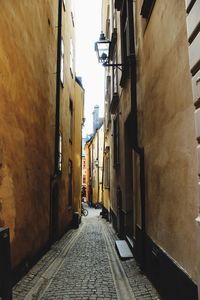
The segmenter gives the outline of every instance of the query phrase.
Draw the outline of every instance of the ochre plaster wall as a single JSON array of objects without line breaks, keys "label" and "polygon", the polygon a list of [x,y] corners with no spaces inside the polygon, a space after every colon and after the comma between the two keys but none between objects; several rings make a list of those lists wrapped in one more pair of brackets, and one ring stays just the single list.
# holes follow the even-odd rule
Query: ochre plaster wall
[{"label": "ochre plaster wall", "polygon": [[[1,45],[0,54],[0,96],[1,100],[0,107],[1,122],[0,131],[0,226],[9,226],[11,235],[11,243],[12,265],[14,267],[24,260],[33,256],[44,247],[49,240],[50,228],[50,181],[54,172],[55,115],[56,67],[57,45],[58,1],[37,1],[37,6],[35,1],[17,1],[13,6],[13,1],[7,0],[0,3],[1,14],[0,23],[1,28],[0,41]],[[74,160],[74,153],[81,148],[80,128],[74,128],[74,139],[76,143],[69,143],[69,102],[71,98],[74,109],[77,102],[75,92],[75,76],[74,67],[70,71],[70,38],[74,44],[74,21],[71,14],[71,1],[66,1],[66,7],[62,6],[62,35],[64,42],[64,86],[60,86],[60,131],[62,135],[62,172],[59,186],[60,190],[59,195],[58,212],[59,231],[60,235],[64,232],[71,222],[74,207],[69,206],[68,191],[68,160],[72,160],[76,166],[75,174],[81,170]],[[77,105],[76,120],[77,114],[81,113],[81,108]],[[81,121],[80,115],[79,126]]]},{"label": "ochre plaster wall", "polygon": [[97,133],[95,133],[92,140],[91,147],[92,152],[91,157],[93,157],[92,162],[93,160],[92,169],[92,198],[93,204],[96,204],[98,201],[98,177],[97,160],[98,155],[97,142]]},{"label": "ochre plaster wall", "polygon": [[106,160],[106,156],[109,157],[109,162],[110,162],[109,166],[110,170],[109,171],[111,177],[111,171],[112,169],[110,149],[111,138],[110,125],[109,128],[104,134],[105,134],[105,146],[104,150],[107,148],[105,147],[109,147],[109,153],[104,154],[104,163],[103,168],[104,172],[103,177],[103,206],[110,212],[111,203],[110,200],[110,196],[111,180],[109,186],[106,186],[105,179],[105,171],[108,172],[104,169],[106,169],[105,160]]},{"label": "ochre plaster wall", "polygon": [[81,145],[82,135],[82,123],[83,113],[84,95],[84,91],[82,87],[77,83],[75,83],[75,118],[74,139],[74,156],[73,160],[74,170],[74,204],[73,206],[75,211],[79,211],[80,214],[81,210],[81,188],[82,184],[81,171],[81,160],[82,154],[81,150],[82,144]]},{"label": "ochre plaster wall", "polygon": [[140,141],[145,150],[146,212],[146,226],[147,234],[173,258],[180,265],[196,280],[196,235],[195,218],[198,212],[196,175],[197,173],[195,147],[194,112],[192,100],[191,82],[188,59],[188,47],[186,31],[185,1],[165,1],[157,0],[145,32],[140,13],[142,1],[138,1],[136,13],[137,17],[137,43],[138,51],[137,55],[138,71],[138,94],[139,124],[144,124],[140,127]]},{"label": "ochre plaster wall", "polygon": [[10,227],[11,241],[12,267],[16,266],[22,259],[33,255],[46,244],[49,237],[49,229],[50,177],[53,172],[54,144],[55,100],[56,41],[57,7],[56,1],[37,1],[37,5],[32,1],[15,1],[7,0],[0,3],[1,16],[0,21],[1,32],[0,37],[0,116],[0,226],[6,226]]}]

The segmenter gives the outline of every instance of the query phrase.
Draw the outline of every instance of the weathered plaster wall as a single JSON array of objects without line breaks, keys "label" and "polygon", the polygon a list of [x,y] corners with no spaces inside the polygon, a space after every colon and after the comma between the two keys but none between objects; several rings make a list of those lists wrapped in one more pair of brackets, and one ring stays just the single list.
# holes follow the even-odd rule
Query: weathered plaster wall
[{"label": "weathered plaster wall", "polygon": [[[65,10],[63,5],[62,16],[62,36],[64,44],[64,83],[60,87],[60,104],[61,102],[60,111],[60,131],[62,135],[62,172],[60,182],[59,207],[59,234],[62,235],[66,230],[69,226],[72,220],[73,212],[73,207],[70,202],[68,198],[69,185],[68,168],[70,159],[73,164],[73,155],[75,148],[75,105],[76,101],[75,96],[75,75],[74,68],[70,71],[70,39],[74,45],[75,35],[74,24],[72,16],[73,9],[72,8],[72,1],[65,1]],[[72,122],[73,133],[72,135],[72,139],[70,142],[70,99],[73,103]],[[75,188],[73,184],[72,193],[73,198]],[[72,51],[75,51],[74,47]],[[74,52],[73,54],[73,60],[74,58]],[[74,163],[73,166],[74,169]]]},{"label": "weathered plaster wall", "polygon": [[103,162],[104,148],[103,150],[104,146],[104,128],[103,124],[99,130],[98,129],[99,135],[99,148],[98,150],[99,154],[98,152],[99,162],[98,168],[99,176],[99,197],[98,201],[101,202],[102,202],[103,198],[102,191],[102,181],[103,177],[102,179],[103,173]]},{"label": "weathered plaster wall", "polygon": [[82,125],[84,97],[84,91],[82,87],[77,83],[75,83],[75,122],[74,135],[75,133],[74,140],[74,155],[73,159],[74,171],[74,204],[73,206],[75,211],[79,211],[79,214],[81,211],[81,187],[82,183],[81,172],[81,168],[82,142],[81,144],[82,138]]},{"label": "weathered plaster wall", "polygon": [[[110,168],[109,173],[110,171],[110,177],[111,175],[112,166],[111,159],[111,146],[110,148],[111,140],[111,134],[110,127],[111,127],[110,125],[108,131],[104,133],[105,135],[105,150],[107,146],[108,148],[109,146],[109,153],[104,154],[104,168],[103,166],[104,171],[104,175],[103,181],[104,185],[103,190],[103,205],[109,212],[110,210],[111,205],[110,198],[110,194],[111,182],[111,178],[110,181],[110,185],[106,187],[105,178],[106,167],[108,167]],[[105,165],[106,155],[109,159],[109,166],[107,166]]]},{"label": "weathered plaster wall", "polygon": [[16,1],[14,5],[12,0],[7,0],[0,3],[1,16],[0,21],[1,32],[0,37],[0,116],[0,226],[9,226],[11,234],[11,243],[12,263],[13,267],[26,257],[32,256],[45,245],[49,237],[49,194],[50,188],[49,184],[53,169],[54,146],[55,100],[56,41],[57,8],[56,1],[37,1],[37,6],[34,1]]},{"label": "weathered plaster wall", "polygon": [[191,82],[188,59],[188,47],[186,31],[186,19],[184,1],[165,1],[157,0],[145,32],[140,13],[142,1],[137,1],[137,43],[138,51],[137,55],[138,65],[138,97],[139,103],[138,107],[140,116],[139,122],[140,126],[140,141],[145,150],[146,194],[146,226],[147,234],[187,271],[195,280],[196,276],[196,237],[195,218],[197,214],[197,173],[195,147],[194,114],[192,99]]}]

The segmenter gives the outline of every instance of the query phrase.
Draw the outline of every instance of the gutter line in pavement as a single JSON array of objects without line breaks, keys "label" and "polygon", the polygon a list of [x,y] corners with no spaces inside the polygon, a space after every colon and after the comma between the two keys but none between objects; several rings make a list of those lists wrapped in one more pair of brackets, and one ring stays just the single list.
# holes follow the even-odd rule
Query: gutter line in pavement
[{"label": "gutter line in pavement", "polygon": [[45,292],[48,287],[51,283],[52,280],[55,275],[59,270],[63,263],[66,255],[71,248],[75,243],[78,237],[82,231],[84,227],[84,222],[79,228],[74,237],[73,235],[70,240],[67,244],[62,250],[59,255],[52,263],[48,268],[41,276],[40,278],[34,286],[26,296],[24,300],[31,300],[36,299],[34,300],[39,300]]},{"label": "gutter line in pavement", "polygon": [[103,226],[103,231],[106,244],[108,257],[112,273],[113,279],[115,286],[118,300],[124,300],[122,299],[131,300],[136,300],[136,299],[130,285],[125,272],[121,264],[118,256],[112,242],[110,237],[106,229],[104,223]]}]

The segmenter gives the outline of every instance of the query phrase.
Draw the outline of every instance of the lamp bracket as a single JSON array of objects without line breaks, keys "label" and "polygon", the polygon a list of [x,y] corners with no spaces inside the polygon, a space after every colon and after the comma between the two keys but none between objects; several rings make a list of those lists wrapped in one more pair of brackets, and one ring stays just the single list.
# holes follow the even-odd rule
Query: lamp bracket
[{"label": "lamp bracket", "polygon": [[123,64],[114,64],[106,63],[106,62],[102,64],[104,67],[111,67],[109,66],[114,67],[116,67],[120,70],[122,71],[122,68]]}]

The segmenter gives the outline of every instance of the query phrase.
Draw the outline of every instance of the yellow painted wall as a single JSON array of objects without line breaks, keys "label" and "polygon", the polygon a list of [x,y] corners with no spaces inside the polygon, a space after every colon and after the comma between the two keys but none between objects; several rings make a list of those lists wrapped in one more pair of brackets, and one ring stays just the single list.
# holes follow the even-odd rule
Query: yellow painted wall
[{"label": "yellow painted wall", "polygon": [[86,193],[87,203],[89,200],[89,179],[90,175],[89,162],[89,143],[87,142],[84,147],[85,154],[86,168]]},{"label": "yellow painted wall", "polygon": [[97,151],[98,153],[97,144],[97,133],[95,133],[93,137],[91,145],[92,153],[92,162],[93,160],[92,169],[92,189],[93,193],[92,200],[93,204],[96,204],[98,201],[98,170],[97,163],[98,165],[97,158]]},{"label": "yellow painted wall", "polygon": [[73,183],[74,189],[74,206],[73,204],[74,211],[79,211],[80,214],[81,210],[81,188],[82,184],[81,169],[82,146],[82,121],[83,117],[84,99],[84,91],[82,87],[76,82],[75,85],[75,112],[74,137],[74,148],[73,152],[74,154],[73,163],[74,185]]},{"label": "yellow painted wall", "polygon": [[[60,104],[61,102],[60,116],[61,120],[60,125],[60,129],[62,136],[63,143],[62,148],[63,155],[62,156],[62,173],[60,183],[59,213],[59,232],[61,236],[67,228],[72,220],[73,214],[73,205],[69,204],[68,193],[68,185],[69,187],[68,173],[69,159],[73,164],[74,160],[73,154],[75,149],[75,135],[70,142],[70,99],[73,104],[72,128],[74,133],[76,99],[75,92],[75,71],[73,66],[73,70],[70,69],[70,39],[72,39],[74,47],[75,34],[75,30],[73,21],[72,16],[72,1],[66,1],[65,11],[63,7],[62,24],[62,37],[64,41],[64,83],[63,88],[61,85],[61,97]],[[72,195],[74,196],[74,181]],[[74,51],[73,56],[76,55]],[[73,165],[73,171],[74,169],[74,163]]]},{"label": "yellow painted wall", "polygon": [[104,147],[104,128],[103,124],[99,130],[98,129],[99,139],[99,150],[98,148],[99,154],[98,153],[99,159],[99,198],[98,200],[101,204],[103,199],[102,190],[102,182],[103,178],[102,180],[103,174],[103,163]]},{"label": "yellow painted wall", "polygon": [[0,78],[0,113],[1,117],[0,122],[0,226],[6,226],[10,227],[11,241],[12,265],[16,265],[25,257],[34,255],[48,241],[49,233],[50,177],[53,173],[54,161],[54,134],[55,112],[55,96],[56,42],[57,7],[56,2],[40,1],[35,5],[34,1],[16,1],[13,6],[13,1],[9,0],[0,2],[1,17],[0,22]]},{"label": "yellow painted wall", "polygon": [[103,158],[103,153],[104,133],[104,128],[102,125],[101,128],[97,129],[97,130],[93,137],[91,144],[92,151],[93,157],[93,168],[92,172],[93,182],[93,204],[97,204],[96,203],[102,202],[102,178]]},{"label": "yellow painted wall", "polygon": [[[110,205],[111,207],[110,198],[110,191],[111,185],[107,186],[105,182],[105,169],[108,167],[105,164],[106,157],[107,155],[110,159],[110,151],[109,149],[109,153],[105,153],[104,156],[104,175],[103,181],[104,185],[103,190],[103,205],[110,213]],[[108,132],[105,132],[105,150],[107,146],[110,149],[111,138],[109,130]],[[110,160],[110,164],[109,166],[111,171],[112,166],[111,165],[111,158]]]},{"label": "yellow painted wall", "polygon": [[[44,247],[49,240],[50,230],[50,181],[54,172],[55,115],[56,89],[57,29],[58,1],[37,1],[37,5],[32,1],[16,1],[13,6],[13,1],[7,0],[0,3],[1,16],[0,21],[0,78],[0,113],[1,117],[0,122],[0,226],[6,226],[10,227],[11,243],[12,267],[16,266],[25,259],[33,257]],[[68,158],[74,159],[74,153],[80,149],[79,140],[81,146],[81,141],[79,127],[81,120],[75,130],[77,132],[75,145],[69,143],[69,99],[71,98],[78,110],[75,114],[75,118],[78,119],[77,115],[82,113],[81,106],[77,105],[80,101],[78,92],[78,100],[76,100],[75,85],[75,72],[70,72],[70,51],[69,40],[74,41],[74,26],[71,14],[71,1],[66,1],[65,11],[63,6],[62,34],[65,46],[64,63],[64,87],[61,87],[60,128],[63,140],[62,150],[63,154],[62,161],[62,173],[60,182],[59,215],[59,233],[62,234],[70,224],[72,218],[73,208],[68,206]],[[79,165],[74,161],[76,175],[79,171]]]}]

